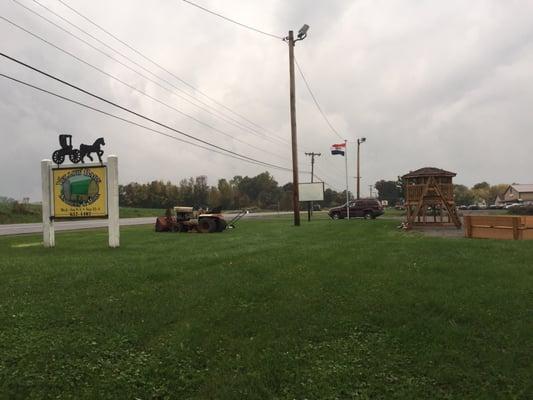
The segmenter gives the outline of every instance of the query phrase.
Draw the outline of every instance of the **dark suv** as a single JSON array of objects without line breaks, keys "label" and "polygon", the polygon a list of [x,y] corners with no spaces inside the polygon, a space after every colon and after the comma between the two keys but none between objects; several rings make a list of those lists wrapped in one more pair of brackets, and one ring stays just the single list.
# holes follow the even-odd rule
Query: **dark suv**
[{"label": "dark suv", "polygon": [[[363,217],[366,219],[373,219],[383,214],[383,208],[377,199],[360,199],[350,201],[349,206],[350,214],[350,218],[355,217]],[[347,217],[347,208],[345,203],[344,205],[333,208],[329,210],[328,215],[333,219],[342,219]]]}]

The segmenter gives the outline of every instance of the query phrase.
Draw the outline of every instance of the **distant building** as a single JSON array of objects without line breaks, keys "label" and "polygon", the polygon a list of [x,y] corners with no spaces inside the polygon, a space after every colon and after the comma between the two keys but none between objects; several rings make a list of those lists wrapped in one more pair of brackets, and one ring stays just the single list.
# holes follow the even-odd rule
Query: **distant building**
[{"label": "distant building", "polygon": [[533,201],[533,184],[511,184],[503,194],[503,202],[508,204],[511,203],[524,202],[529,201]]}]

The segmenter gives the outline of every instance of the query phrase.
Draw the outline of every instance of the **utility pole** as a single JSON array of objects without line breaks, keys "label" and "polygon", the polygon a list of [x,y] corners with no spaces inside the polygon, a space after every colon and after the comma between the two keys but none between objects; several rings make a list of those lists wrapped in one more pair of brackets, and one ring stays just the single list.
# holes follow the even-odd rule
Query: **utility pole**
[{"label": "utility pole", "polygon": [[360,173],[360,144],[365,142],[366,138],[364,137],[359,139],[357,139],[357,171],[356,182],[357,190],[356,188],[357,195],[357,199],[360,199],[360,178],[361,180]]},{"label": "utility pole", "polygon": [[347,221],[351,220],[350,219],[350,209],[349,200],[348,179],[348,165],[347,167],[348,149],[347,140],[344,140],[344,147],[345,153],[344,151],[345,165],[346,186],[346,203]]},{"label": "utility pole", "polygon": [[[305,152],[306,157],[307,156],[311,156],[311,183],[313,183],[314,179],[314,168],[315,156],[317,157],[321,156],[321,153],[316,153],[312,152],[308,153],[309,152]],[[312,220],[311,219],[312,210],[313,206],[313,202],[311,201],[309,202],[308,203],[308,221]]]},{"label": "utility pole", "polygon": [[311,156],[311,182],[313,182],[314,176],[314,169],[315,157],[317,157],[321,156],[321,153],[317,153],[311,152],[310,153],[306,152],[305,155],[307,156]]},{"label": "utility pole", "polygon": [[369,185],[370,198],[373,198],[373,192],[372,194],[373,185]]},{"label": "utility pole", "polygon": [[299,187],[298,164],[297,141],[296,111],[295,98],[295,81],[294,58],[294,50],[295,42],[304,39],[307,35],[308,25],[305,25],[299,30],[296,41],[292,30],[289,31],[286,41],[288,41],[289,49],[289,63],[290,85],[290,105],[291,127],[292,158],[293,178],[293,201],[294,223],[295,226],[300,226],[299,197]]}]

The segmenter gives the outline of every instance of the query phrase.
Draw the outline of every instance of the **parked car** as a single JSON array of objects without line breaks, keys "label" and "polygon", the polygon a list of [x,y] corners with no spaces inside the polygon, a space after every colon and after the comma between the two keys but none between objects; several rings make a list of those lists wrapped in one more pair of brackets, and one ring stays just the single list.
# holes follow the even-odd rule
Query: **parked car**
[{"label": "parked car", "polygon": [[[374,219],[379,216],[383,214],[383,208],[379,201],[375,199],[360,199],[350,201],[349,206],[350,214],[350,218],[355,217],[362,217],[366,219]],[[343,219],[347,217],[347,208],[345,203],[344,205],[332,208],[329,210],[328,215],[333,219]]]},{"label": "parked car", "polygon": [[521,206],[521,203],[511,203],[513,204],[509,204],[504,207],[505,209],[509,209],[514,207]]}]

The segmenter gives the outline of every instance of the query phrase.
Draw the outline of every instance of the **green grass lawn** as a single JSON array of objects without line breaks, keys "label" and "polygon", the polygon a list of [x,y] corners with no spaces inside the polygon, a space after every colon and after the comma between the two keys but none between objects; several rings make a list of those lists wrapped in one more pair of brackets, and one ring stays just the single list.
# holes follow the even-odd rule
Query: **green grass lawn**
[{"label": "green grass lawn", "polygon": [[144,217],[148,217],[165,216],[165,209],[137,208],[121,207],[119,212],[121,218],[129,218]]},{"label": "green grass lawn", "polygon": [[42,222],[41,206],[33,204],[28,204],[24,206],[25,208],[24,212],[15,212],[12,205],[8,203],[0,202],[0,224],[28,223],[38,222]]},{"label": "green grass lawn", "polygon": [[[11,205],[3,203],[0,203],[0,224],[34,223],[42,222],[41,205],[30,204],[26,206],[27,208],[24,213],[18,212],[14,212]],[[120,218],[152,217],[165,215],[165,210],[161,209],[137,208],[120,207]]]},{"label": "green grass lawn", "polygon": [[378,399],[527,399],[532,397],[533,247],[530,242],[430,238],[396,231],[397,221],[375,220],[334,221],[323,219],[292,228],[289,219],[245,220],[235,229],[219,234],[156,234],[151,227],[122,228],[122,248],[108,250],[106,231],[58,233],[56,249],[41,249],[38,236],[1,237],[0,246],[0,398],[143,399]]}]

